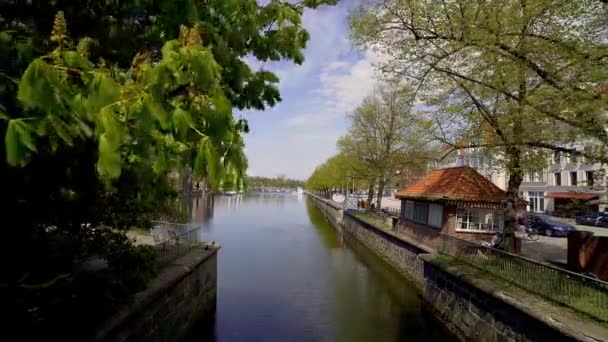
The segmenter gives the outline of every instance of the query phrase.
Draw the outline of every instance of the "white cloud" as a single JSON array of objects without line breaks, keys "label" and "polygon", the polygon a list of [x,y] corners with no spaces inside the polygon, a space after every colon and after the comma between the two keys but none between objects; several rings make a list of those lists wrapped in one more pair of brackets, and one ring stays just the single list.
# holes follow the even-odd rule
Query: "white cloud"
[{"label": "white cloud", "polygon": [[318,97],[319,106],[320,110],[313,113],[307,112],[296,115],[284,121],[285,125],[289,127],[316,126],[323,124],[336,119],[344,117],[355,109],[361,102],[364,97],[368,95],[377,83],[374,64],[380,60],[379,56],[373,53],[365,53],[360,60],[349,62],[342,60],[331,61],[324,66],[318,77],[321,84],[321,88],[309,90],[311,96]]}]

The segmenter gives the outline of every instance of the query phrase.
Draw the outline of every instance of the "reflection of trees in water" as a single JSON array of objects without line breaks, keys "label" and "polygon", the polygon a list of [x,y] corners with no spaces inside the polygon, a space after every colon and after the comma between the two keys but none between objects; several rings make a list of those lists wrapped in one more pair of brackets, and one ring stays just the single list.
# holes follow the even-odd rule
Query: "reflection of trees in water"
[{"label": "reflection of trees in water", "polygon": [[[357,266],[347,272],[340,268],[335,269],[335,278],[336,316],[342,320],[336,323],[344,327],[340,331],[346,330],[350,335],[346,340],[358,341],[381,340],[436,341],[450,341],[454,339],[446,335],[436,319],[424,314],[421,301],[413,285],[389,265],[351,235],[345,232],[344,238],[348,247],[343,254],[351,254],[356,261],[350,261]],[[358,322],[368,322],[368,326],[364,329],[349,329],[345,327],[356,327]],[[356,312],[358,307],[365,307],[369,309],[365,312]],[[347,298],[357,298],[358,304],[351,301]]]},{"label": "reflection of trees in water", "polygon": [[241,194],[238,194],[234,195],[220,195],[216,196],[217,205],[224,208],[235,209],[239,208],[242,205],[244,196]]},{"label": "reflection of trees in water", "polygon": [[191,215],[191,219],[193,223],[199,223],[203,224],[209,222],[213,218],[214,208],[214,196],[211,194],[202,194],[202,195],[194,197],[191,199],[190,203],[192,203]]},{"label": "reflection of trees in water", "polygon": [[[334,312],[334,339],[349,341],[388,341],[397,340],[420,341],[450,341],[450,337],[443,334],[442,330],[436,321],[422,313],[421,302],[413,286],[407,284],[407,280],[381,259],[347,233],[339,234],[324,217],[322,212],[308,199],[306,205],[309,220],[318,232],[324,246],[332,250],[331,265],[331,273],[333,288],[331,299]],[[337,249],[343,246],[345,239],[348,249]],[[363,306],[367,310],[360,310]]]},{"label": "reflection of trees in water", "polygon": [[312,200],[307,200],[306,203],[307,212],[311,223],[317,230],[324,246],[330,249],[342,247],[342,239],[341,237],[324,217],[322,212],[310,201]]}]

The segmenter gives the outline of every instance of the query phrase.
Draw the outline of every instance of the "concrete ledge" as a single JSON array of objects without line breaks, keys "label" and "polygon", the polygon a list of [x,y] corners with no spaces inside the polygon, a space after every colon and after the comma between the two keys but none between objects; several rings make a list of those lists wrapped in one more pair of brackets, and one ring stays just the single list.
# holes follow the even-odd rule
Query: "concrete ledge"
[{"label": "concrete ledge", "polygon": [[317,200],[322,202],[336,210],[343,210],[343,207],[340,206],[336,204],[332,201],[311,193],[309,192],[305,192],[305,194]]},{"label": "concrete ledge", "polygon": [[[563,336],[580,341],[608,341],[608,328],[592,318],[560,305],[552,303],[498,277],[448,256],[424,254],[419,256],[422,260],[452,277],[502,302],[523,313],[520,319],[528,316],[553,329]],[[427,283],[432,280],[426,279]]]},{"label": "concrete ledge", "polygon": [[[207,250],[202,247],[193,249],[187,254],[171,263],[162,269],[156,278],[151,281],[148,287],[144,290],[135,294],[133,304],[124,307],[98,327],[94,340],[99,341],[116,340],[116,335],[120,330],[128,329],[127,325],[134,319],[152,309],[154,303],[162,301],[166,302],[165,297],[170,296],[173,289],[186,280],[190,276],[194,277],[193,272],[201,267],[206,261],[215,256],[220,248],[220,245],[209,245]],[[215,291],[215,278],[214,280],[213,291]],[[213,266],[215,269],[215,259]]]}]

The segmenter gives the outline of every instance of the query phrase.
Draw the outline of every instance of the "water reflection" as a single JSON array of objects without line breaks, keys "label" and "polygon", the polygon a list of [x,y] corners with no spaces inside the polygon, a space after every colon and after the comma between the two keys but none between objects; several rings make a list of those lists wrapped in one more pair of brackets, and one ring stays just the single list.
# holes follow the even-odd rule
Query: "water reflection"
[{"label": "water reflection", "polygon": [[332,249],[335,248],[341,248],[343,245],[343,240],[341,235],[336,233],[334,229],[328,221],[326,221],[321,211],[314,206],[311,201],[307,201],[306,204],[307,211],[310,222],[317,230],[325,247]]},{"label": "water reflection", "polygon": [[[321,212],[305,199],[294,194],[247,194],[238,198],[218,197],[214,199],[205,239],[219,242],[222,246],[218,260],[217,314],[210,323],[198,325],[189,340],[241,341],[450,341],[450,336],[444,335],[434,320],[421,312],[420,298],[408,283],[368,250],[347,236],[343,238],[324,220]],[[200,202],[192,208],[205,208]]]},{"label": "water reflection", "polygon": [[193,223],[205,224],[206,223],[213,218],[214,202],[214,196],[209,194],[202,194],[204,195],[197,196],[189,200],[191,204],[191,219]]}]

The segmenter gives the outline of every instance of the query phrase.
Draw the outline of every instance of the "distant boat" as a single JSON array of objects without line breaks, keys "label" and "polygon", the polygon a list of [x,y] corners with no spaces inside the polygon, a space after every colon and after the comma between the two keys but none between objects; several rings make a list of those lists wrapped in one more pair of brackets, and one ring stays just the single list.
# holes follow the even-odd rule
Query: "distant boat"
[{"label": "distant boat", "polygon": [[229,196],[235,195],[238,193],[235,191],[224,191],[224,193],[222,194]]},{"label": "distant boat", "polygon": [[302,194],[304,191],[302,187],[297,187],[297,194]]}]

